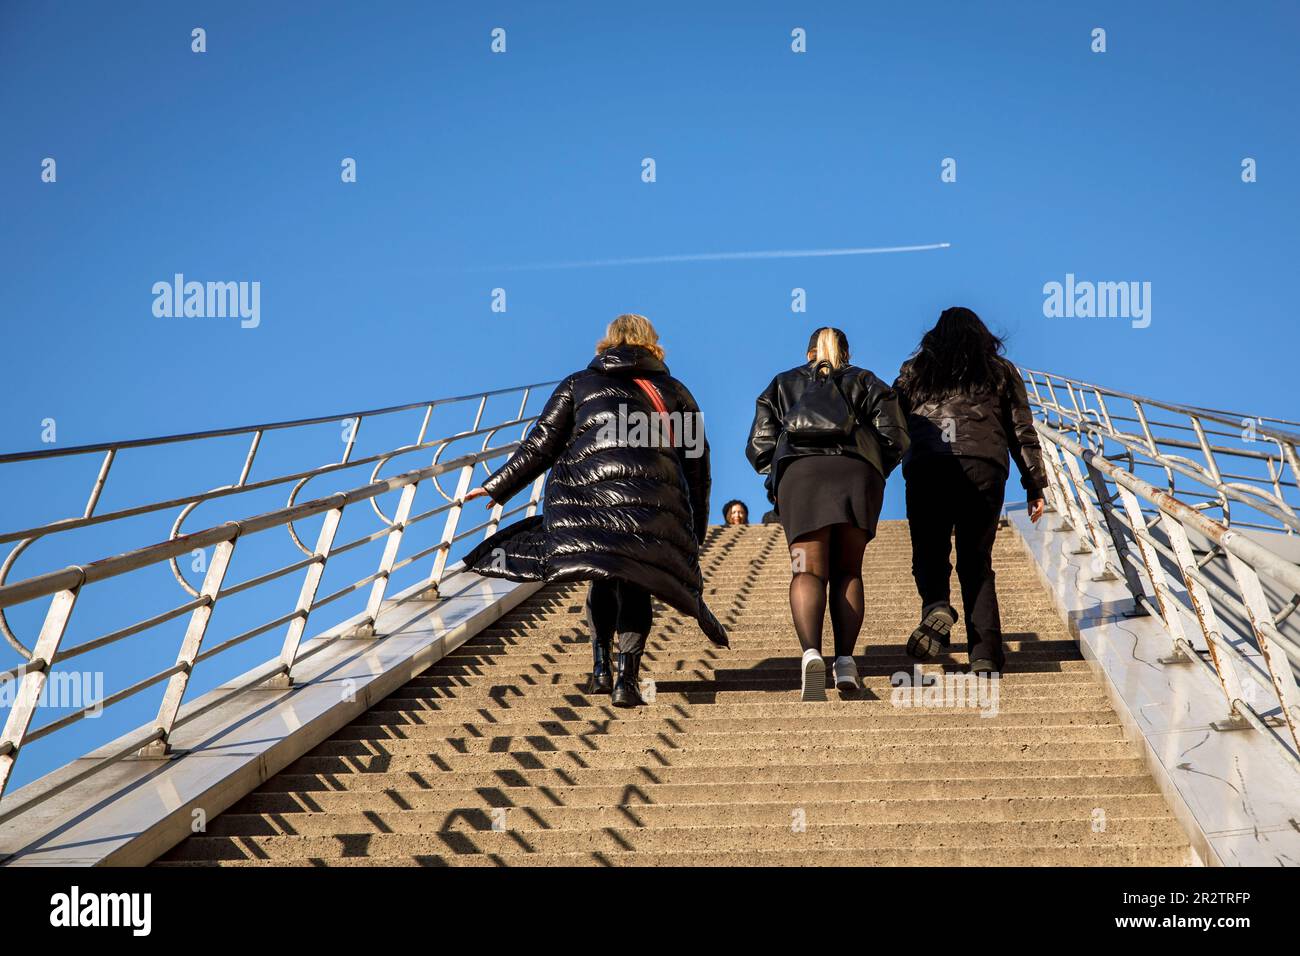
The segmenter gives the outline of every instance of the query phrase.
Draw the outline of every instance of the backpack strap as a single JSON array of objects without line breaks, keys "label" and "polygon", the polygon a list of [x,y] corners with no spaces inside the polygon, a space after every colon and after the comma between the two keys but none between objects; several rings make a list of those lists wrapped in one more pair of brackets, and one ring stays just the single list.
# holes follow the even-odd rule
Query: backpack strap
[{"label": "backpack strap", "polygon": [[671,419],[665,403],[660,392],[648,379],[640,378],[632,379],[641,389],[645,393],[651,404],[660,415],[667,428],[670,447],[677,447],[673,434]]},{"label": "backpack strap", "polygon": [[[872,435],[872,430],[866,427],[862,422],[858,416],[858,412],[854,404],[847,396],[844,392],[834,374],[833,368],[829,377],[831,382],[839,393],[850,411],[857,426],[868,433],[868,435]],[[828,365],[830,363],[819,363]]]}]

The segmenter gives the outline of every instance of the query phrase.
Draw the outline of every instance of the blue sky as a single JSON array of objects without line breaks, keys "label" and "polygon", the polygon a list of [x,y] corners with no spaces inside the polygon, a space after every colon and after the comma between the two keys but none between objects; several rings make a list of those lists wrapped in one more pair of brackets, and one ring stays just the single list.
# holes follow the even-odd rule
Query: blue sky
[{"label": "blue sky", "polygon": [[[834,323],[848,332],[856,361],[889,379],[944,306],[966,304],[1007,335],[1014,360],[1158,397],[1296,418],[1293,233],[1300,186],[1286,164],[1300,153],[1294,54],[1300,15],[1294,3],[817,3],[498,4],[11,3],[0,5],[0,300],[6,305],[0,450],[40,447],[42,419],[54,418],[62,445],[374,407],[561,376],[585,364],[606,321],[621,311],[645,312],[660,327],[672,371],[691,387],[704,410],[714,454],[715,505],[734,495],[762,510],[762,489],[742,455],[754,398],[775,372],[797,363],[811,328]],[[153,316],[151,286],[180,272],[193,279],[261,283],[261,323]],[[1065,278],[1152,283],[1151,323],[1043,317],[1043,284]],[[894,255],[515,271],[525,263],[736,251],[939,243],[948,250]],[[85,496],[86,470],[67,467],[34,480],[1,472],[6,528]],[[901,482],[887,494],[887,516],[901,516]],[[1258,161],[1258,183],[1241,182],[1242,158]],[[490,52],[490,30],[506,29],[507,53]],[[340,182],[342,158],[357,160],[357,183]],[[191,53],[192,28],[207,30],[207,53]],[[27,571],[73,560],[53,549]],[[806,289],[807,313],[790,312],[793,288]],[[790,51],[793,28],[807,30],[807,53]],[[43,158],[57,160],[57,183],[41,182]],[[957,160],[957,182],[939,181],[944,158]],[[1090,51],[1094,27],[1106,29],[1107,52]],[[494,287],[506,289],[507,312],[490,311]],[[655,159],[657,182],[641,182],[643,158]]]}]

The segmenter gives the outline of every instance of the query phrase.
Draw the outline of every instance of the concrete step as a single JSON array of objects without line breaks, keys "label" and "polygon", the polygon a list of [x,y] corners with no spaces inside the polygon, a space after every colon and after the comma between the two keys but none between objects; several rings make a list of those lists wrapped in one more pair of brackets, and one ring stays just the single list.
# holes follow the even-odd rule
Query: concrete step
[{"label": "concrete step", "polygon": [[[585,699],[586,672],[576,671],[568,673],[500,673],[488,679],[475,679],[474,675],[429,675],[392,693],[385,701],[386,705],[423,700],[454,699],[464,701],[489,701],[511,696],[535,699]],[[657,702],[702,701],[705,695],[769,694],[774,703],[783,695],[798,694],[799,678],[798,672],[735,672],[706,670],[661,673],[645,668],[642,677],[654,681]],[[998,698],[1028,688],[1092,686],[1092,673],[1081,660],[1082,669],[1068,666],[1077,662],[1057,662],[1029,673],[1014,672],[1002,677],[997,686]],[[897,685],[895,668],[859,668],[862,690],[859,696],[890,700]],[[966,674],[950,673],[951,678],[962,678],[962,684],[945,679],[944,687],[951,685],[954,700],[957,692],[984,694],[989,682],[969,680]],[[911,673],[902,670],[917,693],[924,689],[916,684]],[[601,702],[600,695],[592,695],[593,702]],[[828,688],[833,678],[827,676]]]},{"label": "concrete step", "polygon": [[587,831],[598,828],[679,829],[694,827],[795,827],[816,822],[838,826],[895,824],[899,826],[1012,823],[1088,820],[1095,816],[1107,830],[1118,822],[1166,820],[1167,808],[1160,795],[1096,795],[1080,797],[978,798],[815,802],[801,799],[754,803],[628,804],[593,806],[557,806],[533,805],[487,808],[474,806],[428,811],[394,804],[386,810],[314,811],[247,813],[228,811],[209,823],[208,837],[305,836],[376,833],[406,834],[507,831],[521,833],[564,830]]},{"label": "concrete step", "polygon": [[1141,844],[1168,847],[1186,846],[1186,838],[1171,818],[1108,819],[1103,830],[1094,825],[1092,818],[1000,821],[877,823],[808,823],[804,830],[793,829],[788,806],[782,822],[774,825],[696,826],[649,828],[627,824],[573,829],[525,828],[525,814],[511,829],[411,832],[337,832],[326,835],[252,835],[236,837],[194,835],[165,856],[170,859],[234,859],[255,857],[274,862],[318,858],[436,854],[497,854],[512,858],[533,853],[607,852],[628,854],[708,850],[712,853],[747,851],[758,845],[770,850],[823,849],[912,851],[917,848],[962,845],[1017,848],[1071,846],[1094,847]]},{"label": "concrete step", "polygon": [[[760,622],[769,617],[782,628],[790,625],[790,609],[786,588],[778,592],[742,595],[705,594],[706,601],[715,613],[726,613],[741,627],[746,621]],[[584,608],[580,603],[561,611],[551,611],[544,615],[531,615],[515,621],[503,620],[492,625],[484,635],[489,639],[546,629],[585,628],[587,623]],[[869,595],[864,608],[864,627],[869,634],[873,629],[898,629],[914,626],[919,617],[920,601],[873,601]],[[1001,582],[999,582],[1000,607],[1013,613],[1021,612],[1032,613],[1039,609],[1037,596],[1026,589],[1022,598],[1011,588],[1005,601],[1001,599]],[[676,626],[693,625],[694,619],[665,608],[656,608],[655,625]],[[1063,627],[1056,618],[1044,618],[1040,624],[1064,633]],[[961,614],[958,626],[965,620]],[[954,604],[960,610],[960,601]]]},{"label": "concrete step", "polygon": [[1136,755],[1129,742],[1121,740],[1065,742],[1055,739],[1044,742],[1001,742],[979,746],[977,755],[965,744],[904,744],[883,742],[870,746],[843,746],[824,741],[814,745],[784,749],[761,747],[695,747],[683,749],[661,742],[658,746],[639,750],[598,750],[555,741],[553,750],[534,750],[523,747],[486,753],[417,753],[389,755],[335,754],[306,755],[284,768],[289,773],[407,772],[491,770],[517,767],[563,769],[620,767],[632,774],[644,766],[670,766],[683,767],[749,765],[764,761],[774,766],[802,765],[814,762],[894,762],[936,763],[977,758],[991,762],[1013,759],[1092,759],[1115,760]]},{"label": "concrete step", "polygon": [[954,728],[1050,728],[1068,725],[1102,726],[1117,725],[1114,713],[1108,709],[1073,711],[1050,711],[1035,710],[983,716],[978,711],[960,710],[933,713],[917,712],[882,706],[870,711],[840,712],[833,715],[809,715],[805,709],[801,715],[785,717],[731,718],[697,717],[689,719],[647,718],[623,721],[616,718],[569,721],[556,719],[520,722],[492,721],[445,721],[405,724],[352,723],[334,735],[333,740],[443,739],[469,737],[497,740],[523,736],[547,735],[551,737],[624,736],[654,734],[703,734],[793,731],[824,734],[838,741],[845,731],[910,729],[925,730],[950,730]]},{"label": "concrete step", "polygon": [[[1159,796],[1153,781],[1144,774],[1058,777],[890,780],[858,780],[750,783],[570,785],[507,787],[488,785],[437,790],[409,787],[383,791],[386,802],[393,808],[427,811],[504,807],[534,808],[703,804],[707,805],[776,803],[821,803],[855,801],[898,801],[970,798],[988,800],[1039,797],[1088,798],[1096,806],[1101,799],[1118,796]],[[263,788],[238,802],[228,813],[363,812],[382,807],[370,789],[325,790],[316,778],[308,778],[299,789],[280,791]]]},{"label": "concrete step", "polygon": [[[738,719],[744,723],[769,718],[808,717],[813,720],[832,719],[842,713],[870,716],[879,713],[904,720],[929,715],[943,717],[962,712],[943,706],[899,708],[889,700],[872,696],[842,699],[832,694],[824,705],[824,717],[811,715],[807,704],[794,700],[749,703],[675,704],[665,712],[658,707],[623,710],[613,707],[606,696],[593,696],[580,705],[555,705],[511,697],[487,708],[446,699],[388,703],[380,702],[347,727],[416,726],[437,723],[489,727],[502,722],[538,721],[621,722],[627,724],[661,720]],[[1023,688],[1014,695],[1003,691],[998,700],[998,715],[1100,711],[1113,715],[1108,697],[1092,684],[1079,684],[1071,694],[1053,686]]]},{"label": "concrete step", "polygon": [[[403,687],[381,703],[380,708],[389,710],[418,707],[422,703],[433,705],[446,702],[482,708],[511,706],[511,702],[543,703],[553,708],[609,705],[609,695],[585,695],[580,684],[572,675],[552,684],[550,676],[519,675],[514,680],[457,685],[446,679],[443,686]],[[798,683],[789,679],[712,681],[702,676],[680,675],[670,679],[655,677],[655,707],[711,703],[740,703],[763,702],[778,704],[799,701]],[[1048,690],[1061,689],[1062,694],[1095,687],[1090,676],[1065,673],[1043,676],[1030,683],[1024,674],[1003,678],[998,700],[1025,689],[1038,697],[1048,696]],[[864,689],[855,702],[890,701],[893,689],[888,677],[867,675],[863,681]],[[1012,682],[1015,676],[1023,679]]]},{"label": "concrete step", "polygon": [[[476,647],[471,651],[458,652],[433,665],[424,673],[435,675],[469,667],[496,667],[507,666],[543,668],[566,667],[575,664],[591,668],[591,644],[585,641],[567,643],[555,642],[542,646],[520,645],[508,648]],[[767,668],[799,669],[801,654],[792,652],[788,644],[772,642],[772,648],[762,648],[749,644],[737,645],[729,649],[700,648],[693,653],[674,644],[651,645],[646,649],[643,663],[670,670],[701,664],[724,665],[731,670]],[[1082,659],[1073,641],[1013,640],[1003,641],[1008,658],[1074,660]],[[902,665],[909,666],[918,662],[906,654],[904,644],[867,647],[854,655],[855,661],[862,666]],[[966,659],[965,646],[951,649],[947,657]],[[943,663],[944,657],[932,660]]]},{"label": "concrete step", "polygon": [[1064,724],[1045,726],[991,726],[987,724],[964,727],[876,727],[868,729],[840,729],[832,734],[823,729],[775,731],[756,728],[749,731],[704,732],[692,727],[686,732],[652,731],[617,734],[595,732],[578,735],[553,734],[390,738],[349,739],[334,737],[313,748],[309,756],[356,756],[469,755],[505,752],[629,752],[670,751],[675,754],[704,750],[779,749],[821,752],[839,749],[869,749],[887,746],[967,747],[968,752],[981,752],[993,746],[1026,746],[1123,741],[1124,733],[1117,721],[1106,725]]},{"label": "concrete step", "polygon": [[[426,671],[411,686],[455,686],[467,680],[512,679],[516,677],[546,675],[555,683],[561,678],[584,680],[593,667],[590,653],[557,654],[505,656],[490,660],[449,660]],[[642,674],[658,678],[684,675],[707,680],[797,678],[802,671],[799,657],[754,655],[748,659],[737,660],[725,655],[716,658],[662,657],[649,650],[642,660]],[[855,662],[860,676],[891,676],[898,673],[910,674],[918,662],[900,653],[896,655],[877,654],[855,656]],[[1007,674],[1066,670],[1057,664],[1082,662],[1052,653],[1008,655]],[[927,661],[922,667],[925,674],[946,672],[960,674],[967,673],[967,656],[964,650],[959,654],[950,654]],[[828,666],[832,659],[824,658]]]},{"label": "concrete step", "polygon": [[[1117,844],[1105,846],[990,847],[976,846],[909,848],[905,850],[841,850],[837,849],[712,851],[531,853],[508,856],[451,852],[407,855],[306,858],[275,861],[275,865],[289,867],[348,866],[419,867],[477,866],[484,867],[600,867],[623,866],[656,867],[867,867],[878,866],[979,867],[1024,866],[1094,867],[1190,866],[1190,850],[1184,845]],[[154,865],[167,867],[264,866],[270,861],[257,858],[228,859],[163,859]]]},{"label": "concrete step", "polygon": [[[476,686],[491,686],[494,678],[507,680],[548,678],[545,683],[560,683],[570,678],[584,677],[592,669],[587,655],[555,655],[554,662],[518,662],[508,659],[499,664],[479,665],[482,675],[469,666],[456,670],[454,665],[428,670],[397,691],[394,696],[409,696],[425,688],[460,686],[468,679]],[[642,672],[655,674],[657,678],[687,673],[691,678],[717,682],[740,680],[748,682],[787,681],[800,673],[800,659],[786,656],[765,658],[747,663],[730,661],[725,651],[719,657],[697,660],[681,658],[658,659],[648,656],[643,659]],[[1061,677],[1093,680],[1092,668],[1085,660],[1044,657],[1022,657],[1010,660],[998,684],[1000,688],[1035,684]],[[888,687],[890,677],[899,672],[911,675],[918,662],[909,658],[866,655],[854,658],[860,675]],[[967,674],[965,663],[928,662],[919,666],[927,677],[941,673],[955,677]]]},{"label": "concrete step", "polygon": [[[734,689],[736,684],[798,687],[801,679],[800,661],[772,658],[761,666],[732,667],[720,662],[642,660],[641,679],[652,680],[665,691],[675,689],[671,685],[689,682],[696,688]],[[405,696],[426,689],[502,686],[523,683],[533,686],[585,684],[592,668],[590,660],[574,658],[561,663],[546,665],[518,666],[511,662],[500,665],[477,666],[428,672],[393,696]],[[916,682],[915,661],[876,662],[868,658],[856,660],[858,675],[872,690]],[[1008,671],[1023,678],[1032,665],[1038,674],[1051,673],[1070,675],[1078,672],[1056,666],[1065,662],[1042,658],[1034,660],[1023,658],[1008,660]],[[928,683],[933,675],[944,674],[943,680],[989,689],[988,678],[979,682],[969,677],[966,663],[941,668],[933,665],[920,671]],[[1029,684],[1029,680],[1020,680],[1017,685]],[[997,687],[1012,686],[1009,680]]]},{"label": "concrete step", "polygon": [[[753,666],[765,660],[798,662],[802,652],[798,644],[783,632],[754,633],[744,640],[733,631],[731,648],[718,648],[704,642],[687,646],[682,635],[661,635],[653,630],[645,646],[646,660],[719,661],[732,666]],[[572,635],[541,635],[508,643],[476,644],[473,649],[451,655],[433,666],[439,670],[475,663],[497,664],[518,658],[533,663],[532,658],[565,655],[585,661],[590,661],[591,645],[586,632]],[[1017,658],[1076,660],[1081,657],[1074,642],[1037,635],[1028,637],[1011,635],[1003,644],[1013,662]],[[887,639],[858,643],[853,656],[859,661],[910,664],[917,662],[905,654],[906,636],[892,635]],[[951,663],[965,663],[967,643],[963,634],[937,661]],[[823,636],[823,657],[833,657],[833,636],[828,633]]]},{"label": "concrete step", "polygon": [[735,785],[775,783],[794,786],[822,783],[868,784],[877,782],[994,781],[1013,778],[1029,780],[1123,778],[1138,776],[1151,781],[1135,752],[1119,758],[1061,759],[1012,759],[994,762],[957,759],[939,768],[932,763],[846,763],[833,761],[814,765],[739,764],[691,766],[642,766],[629,773],[627,769],[581,766],[554,768],[517,765],[484,770],[462,770],[454,775],[429,767],[397,772],[298,772],[288,768],[262,785],[258,792],[287,792],[328,790],[380,792],[410,789],[450,792],[537,789],[546,792],[569,786],[603,786],[634,787],[714,784]]}]

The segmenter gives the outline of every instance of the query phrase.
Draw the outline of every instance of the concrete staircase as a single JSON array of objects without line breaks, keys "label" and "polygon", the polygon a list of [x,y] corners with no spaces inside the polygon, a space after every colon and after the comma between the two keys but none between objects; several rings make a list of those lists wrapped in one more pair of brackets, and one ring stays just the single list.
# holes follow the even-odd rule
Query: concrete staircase
[{"label": "concrete staircase", "polygon": [[[902,647],[918,615],[905,522],[883,522],[866,560],[867,610],[858,659],[866,690],[857,699],[799,702],[798,648],[787,608],[789,566],[779,526],[714,528],[704,553],[709,604],[732,630],[732,650],[713,649],[690,621],[660,606],[643,670],[655,685],[652,705],[626,712],[581,692],[591,659],[582,611],[586,585],[550,586],[289,767],[161,858],[160,865],[1179,865],[1192,863],[1189,845],[1094,677],[1060,622],[1012,531],[1003,531],[995,555],[1009,662],[992,717],[971,706],[900,707],[891,701],[891,675],[913,668]],[[924,670],[960,673],[966,664],[963,650]],[[953,647],[966,646],[959,624]]]}]

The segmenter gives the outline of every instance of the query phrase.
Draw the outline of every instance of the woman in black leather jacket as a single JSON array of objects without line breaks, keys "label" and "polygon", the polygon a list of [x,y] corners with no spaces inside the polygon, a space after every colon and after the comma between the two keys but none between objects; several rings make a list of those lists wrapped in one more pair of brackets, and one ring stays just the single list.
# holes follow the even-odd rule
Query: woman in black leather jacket
[{"label": "woman in black leather jacket", "polygon": [[825,700],[825,665],[820,652],[828,589],[835,645],[834,682],[843,693],[855,693],[860,686],[852,653],[862,624],[864,599],[861,565],[866,544],[874,537],[883,497],[884,482],[909,444],[905,422],[893,391],[869,371],[849,364],[849,345],[842,330],[827,327],[816,330],[808,343],[807,363],[778,374],[758,398],[746,454],[757,471],[767,474],[766,487],[786,534],[793,563],[789,605],[802,648],[802,700]]},{"label": "woman in black leather jacket", "polygon": [[[668,373],[654,328],[646,317],[625,313],[611,322],[588,367],[567,377],[556,388],[526,438],[508,460],[465,500],[487,495],[490,503],[504,503],[548,469],[543,514],[512,524],[488,538],[466,556],[465,566],[476,573],[515,580],[592,581],[587,603],[593,653],[593,669],[587,693],[612,693],[614,706],[633,707],[644,702],[639,693],[639,665],[652,619],[651,594],[695,619],[711,642],[727,647],[727,633],[703,601],[698,549],[707,533],[710,485],[709,451],[698,406],[686,387]],[[612,638],[619,635],[618,683],[611,675]]]},{"label": "woman in black leather jacket", "polygon": [[1033,522],[1041,518],[1046,482],[1038,440],[1023,383],[1015,366],[1002,357],[1003,345],[972,310],[958,307],[946,309],[901,370],[895,386],[906,411],[911,444],[903,463],[908,517],[913,549],[913,573],[922,603],[921,622],[908,640],[907,653],[922,660],[946,649],[957,614],[949,602],[951,541],[955,531],[958,575],[965,609],[970,672],[998,673],[1006,666],[991,555],[1008,475],[1008,453],[1018,467]]}]

